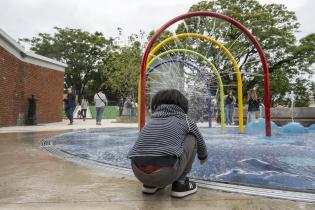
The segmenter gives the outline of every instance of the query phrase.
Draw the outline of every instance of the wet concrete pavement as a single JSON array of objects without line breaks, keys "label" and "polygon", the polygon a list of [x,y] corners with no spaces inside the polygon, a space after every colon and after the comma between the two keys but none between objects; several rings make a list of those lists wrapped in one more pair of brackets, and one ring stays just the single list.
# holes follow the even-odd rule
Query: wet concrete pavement
[{"label": "wet concrete pavement", "polygon": [[[0,127],[0,134],[3,133],[33,132],[54,131],[62,131],[71,129],[74,130],[90,129],[97,128],[125,128],[123,127],[133,128],[137,129],[138,127],[137,123],[119,123],[114,119],[108,119],[102,120],[102,125],[96,125],[96,123],[95,119],[86,119],[88,120],[84,121],[81,119],[74,119],[74,124],[72,125],[68,125],[69,121],[68,120],[64,120],[60,122],[50,123],[45,123],[32,126],[18,126],[4,127]],[[202,123],[198,123],[198,127],[208,127],[208,122],[204,122]],[[221,125],[214,122],[213,121],[212,126],[213,127],[218,127]],[[229,127],[238,127],[236,126],[226,126]]]},{"label": "wet concrete pavement", "polygon": [[199,189],[197,193],[182,199],[177,199],[169,197],[170,191],[169,187],[152,196],[143,195],[141,192],[141,184],[133,177],[119,174],[104,170],[96,169],[92,167],[88,168],[58,158],[52,155],[40,147],[41,140],[45,138],[63,133],[64,131],[53,131],[51,132],[37,132],[0,134],[0,209],[59,209],[106,209],[111,210],[119,209],[123,210],[134,209],[205,209],[256,210],[275,209],[273,210],[292,209],[315,209],[315,204],[267,198],[263,197],[232,193],[227,193],[211,190]]}]

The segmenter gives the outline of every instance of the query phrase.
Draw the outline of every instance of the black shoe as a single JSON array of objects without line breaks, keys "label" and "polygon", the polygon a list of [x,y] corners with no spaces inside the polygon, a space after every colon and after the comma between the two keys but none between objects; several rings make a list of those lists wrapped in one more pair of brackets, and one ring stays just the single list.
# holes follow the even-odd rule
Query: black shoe
[{"label": "black shoe", "polygon": [[158,190],[162,189],[162,188],[147,186],[148,185],[143,185],[142,192],[145,194],[155,194]]},{"label": "black shoe", "polygon": [[187,177],[184,181],[184,183],[180,183],[179,181],[175,181],[172,185],[171,196],[174,197],[181,198],[187,196],[196,192],[197,190],[197,188],[196,183],[195,183],[191,181],[190,182],[188,178]]}]

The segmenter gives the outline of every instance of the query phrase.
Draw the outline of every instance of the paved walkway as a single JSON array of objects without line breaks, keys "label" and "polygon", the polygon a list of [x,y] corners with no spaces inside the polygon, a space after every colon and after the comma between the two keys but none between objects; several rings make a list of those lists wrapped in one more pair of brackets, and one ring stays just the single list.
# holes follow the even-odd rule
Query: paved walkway
[{"label": "paved walkway", "polygon": [[[73,209],[104,209],[113,210],[117,209],[121,210],[136,209],[210,209],[221,210],[225,209],[234,210],[268,210],[273,209],[277,210],[288,209],[315,209],[315,204],[282,200],[234,193],[227,193],[211,190],[199,189],[197,193],[182,199],[177,199],[169,197],[170,191],[169,187],[152,196],[143,195],[140,191],[142,186],[135,178],[119,174],[104,170],[84,167],[58,158],[52,155],[40,147],[41,140],[45,138],[67,132],[58,130],[63,130],[70,127],[64,122],[55,124],[55,126],[46,126],[55,131],[49,131],[41,132],[30,129],[32,126],[25,128],[23,127],[16,130],[12,128],[1,128],[1,132],[8,131],[12,133],[0,134],[0,209],[12,210],[15,209],[50,209],[54,210]],[[85,126],[98,127],[93,125],[92,121]],[[28,132],[24,133],[20,132],[26,129]],[[111,124],[105,122],[104,126]],[[37,129],[42,126],[34,126]],[[78,127],[79,122],[75,122]]]},{"label": "paved walkway", "polygon": [[132,127],[137,128],[137,124],[135,123],[116,123],[114,119],[108,120],[103,120],[101,126],[97,125],[95,119],[89,119],[85,121],[77,119],[75,119],[73,125],[68,125],[69,121],[68,120],[64,120],[61,122],[52,123],[40,124],[33,126],[18,126],[4,127],[0,127],[0,133],[6,133],[27,132],[32,132],[51,131],[55,131],[72,130],[87,129],[96,128],[117,127]]},{"label": "paved walkway", "polygon": [[[68,125],[69,121],[68,120],[64,120],[61,122],[52,123],[40,124],[33,126],[18,126],[4,127],[0,127],[0,133],[8,133],[27,132],[31,132],[52,131],[75,130],[88,129],[94,128],[121,127],[132,127],[136,128],[138,127],[137,123],[116,123],[116,120],[112,119],[107,119],[102,121],[102,125],[101,126],[97,125],[95,119],[89,119],[85,121],[77,119],[75,119],[73,125]],[[205,123],[198,123],[199,128],[200,127],[208,127],[208,122],[203,122]],[[214,121],[213,123],[213,127],[217,126],[217,125]]]}]

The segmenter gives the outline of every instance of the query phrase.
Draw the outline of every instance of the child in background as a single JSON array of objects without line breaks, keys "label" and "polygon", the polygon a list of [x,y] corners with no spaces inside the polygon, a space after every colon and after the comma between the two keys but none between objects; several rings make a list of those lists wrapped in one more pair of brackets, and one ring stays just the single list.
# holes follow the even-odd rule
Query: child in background
[{"label": "child in background", "polygon": [[148,194],[154,194],[160,189],[172,184],[171,196],[176,197],[183,197],[196,192],[198,187],[186,176],[190,171],[197,153],[201,164],[205,163],[208,157],[205,143],[201,134],[195,123],[187,116],[188,110],[188,101],[182,93],[174,89],[161,90],[152,98],[151,105],[152,116],[150,120],[141,131],[135,144],[128,154],[128,158],[130,158],[133,171],[135,175],[143,184],[143,188],[142,192]]},{"label": "child in background", "polygon": [[89,105],[87,100],[84,98],[82,98],[81,103],[81,115],[83,119],[84,122],[86,119],[86,111],[87,113],[88,105]]},{"label": "child in background", "polygon": [[78,110],[77,114],[77,118],[80,119],[82,118],[82,110]]}]

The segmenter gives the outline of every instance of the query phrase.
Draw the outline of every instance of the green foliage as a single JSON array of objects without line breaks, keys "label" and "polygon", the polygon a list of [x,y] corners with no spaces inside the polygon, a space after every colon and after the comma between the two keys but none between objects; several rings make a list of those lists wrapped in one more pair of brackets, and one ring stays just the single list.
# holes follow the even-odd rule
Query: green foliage
[{"label": "green foliage", "polygon": [[311,82],[311,86],[310,90],[311,94],[315,97],[315,82],[313,82],[315,81]]},{"label": "green foliage", "polygon": [[38,37],[34,37],[31,39],[21,39],[20,41],[31,44],[31,50],[41,55],[66,63],[68,66],[65,70],[65,86],[74,88],[79,96],[79,101],[82,94],[84,94],[86,86],[90,79],[92,74],[99,72],[103,57],[105,56],[116,48],[113,43],[113,39],[106,39],[101,32],[90,33],[79,29],[61,28],[55,27],[56,32],[52,35],[44,33],[38,34]]},{"label": "green foliage", "polygon": [[137,123],[138,121],[138,117],[136,116],[130,116],[132,117],[128,116],[120,116],[116,118],[116,122],[119,123]]},{"label": "green foliage", "polygon": [[[286,6],[279,4],[269,4],[261,5],[257,0],[217,0],[215,1],[202,1],[192,6],[189,11],[209,11],[218,12],[231,17],[237,20],[247,27],[254,35],[260,43],[264,51],[268,61],[269,66],[272,101],[283,100],[286,93],[290,91],[291,87],[295,87],[297,79],[301,79],[313,73],[311,66],[314,64],[314,34],[311,34],[301,39],[299,44],[294,36],[299,27],[295,13],[287,10]],[[246,36],[241,33],[238,29],[230,24],[215,18],[203,17],[188,18],[178,26],[176,33],[182,33],[193,32],[207,35],[217,40],[226,46],[235,57],[242,71],[246,72],[243,77],[243,85],[245,90],[256,87],[258,91],[263,96],[263,72],[261,63],[257,52]],[[231,77],[230,73],[232,68],[231,63],[227,57],[214,46],[203,40],[187,38],[185,41],[186,45],[208,57],[216,66],[222,74],[224,84],[232,84],[236,80],[235,75]],[[299,95],[298,100],[307,97],[306,95]],[[306,94],[305,91],[298,94]]]},{"label": "green foliage", "polygon": [[[140,71],[140,65],[142,53],[142,47],[139,41],[144,36],[144,32],[140,31],[140,35],[134,34],[128,37],[128,46],[119,46],[115,44],[113,38],[106,39],[101,32],[89,33],[80,29],[56,28],[57,32],[52,34],[41,33],[31,39],[20,39],[21,42],[25,42],[30,44],[32,49],[35,53],[55,59],[62,62],[67,63],[68,67],[65,70],[65,87],[73,87],[78,95],[80,100],[82,95],[88,98],[92,98],[95,93],[99,88],[103,88],[107,96],[115,99],[122,96],[132,96],[137,97],[137,90]],[[118,28],[120,36],[123,30]]]},{"label": "green foliage", "polygon": [[[271,97],[272,97],[272,105],[276,104],[277,103],[285,104],[288,103],[287,99],[285,98],[284,97],[289,90],[288,89],[289,85],[290,87],[290,82],[286,75],[283,71],[278,69],[279,70],[274,71],[270,74],[270,78],[272,78],[270,81],[270,89],[271,89],[273,93]],[[262,88],[258,90],[257,94],[260,95],[264,95],[263,90]]]},{"label": "green foliage", "polygon": [[[156,45],[157,45],[164,40],[174,35],[175,34],[168,30],[164,30],[166,31],[163,31],[157,39],[152,47],[151,51]],[[160,50],[160,52],[166,51],[168,49],[172,49],[176,47],[176,44],[173,42],[172,42],[167,45],[167,49],[164,49],[166,48]],[[149,42],[151,40],[156,31],[151,31],[148,36],[147,38]]]},{"label": "green foliage", "polygon": [[133,36],[128,38],[131,41],[130,46],[124,46],[119,48],[119,50],[109,54],[103,58],[103,64],[101,68],[101,76],[107,78],[102,84],[106,89],[110,89],[115,92],[117,96],[122,97],[132,96],[133,98],[137,98],[138,88],[138,82],[140,78],[140,67],[142,54],[142,50],[141,43]]},{"label": "green foliage", "polygon": [[297,79],[295,83],[292,85],[292,89],[296,95],[295,102],[295,106],[298,107],[306,107],[310,105],[310,100],[311,92],[310,90],[312,83],[306,79]]},{"label": "green foliage", "polygon": [[[101,32],[90,33],[79,29],[57,28],[54,34],[41,33],[30,39],[21,39],[20,41],[29,43],[32,51],[68,64],[65,73],[65,87],[74,87],[79,95],[79,100],[83,94],[87,97],[92,98],[98,88],[103,87],[107,96],[111,100],[127,96],[137,97],[141,60],[144,42],[142,41],[145,35],[143,31],[138,34],[129,35],[127,44],[121,44],[122,34],[122,29],[118,27],[119,37],[106,39]],[[314,72],[315,52],[315,34],[310,34],[297,42],[295,34],[299,27],[295,14],[283,5],[279,4],[261,4],[256,0],[217,0],[215,1],[201,1],[191,6],[190,11],[209,11],[218,12],[236,19],[248,28],[254,35],[260,43],[266,55],[269,64],[271,95],[272,103],[285,100],[286,93],[292,90],[297,93],[296,105],[308,105],[311,86],[309,79]],[[243,73],[243,93],[246,94],[247,90],[255,87],[260,97],[264,95],[263,84],[263,70],[258,54],[253,45],[246,36],[235,27],[228,23],[215,18],[203,17],[193,17],[181,22],[177,27],[175,33],[198,33],[210,36],[223,44],[235,57]],[[196,38],[180,38],[166,45],[158,53],[165,51],[171,48],[184,48],[194,50],[204,55],[215,64],[221,75],[225,85],[231,85],[235,85],[236,77],[232,69],[232,64],[225,54],[212,44],[207,41]],[[173,31],[166,31],[161,34],[153,47],[166,38],[175,35]],[[190,56],[191,62],[199,64],[201,68],[209,68],[200,59]],[[146,41],[153,37],[154,31],[150,31]],[[180,54],[178,58],[187,59],[186,55]]]}]

